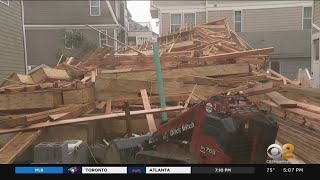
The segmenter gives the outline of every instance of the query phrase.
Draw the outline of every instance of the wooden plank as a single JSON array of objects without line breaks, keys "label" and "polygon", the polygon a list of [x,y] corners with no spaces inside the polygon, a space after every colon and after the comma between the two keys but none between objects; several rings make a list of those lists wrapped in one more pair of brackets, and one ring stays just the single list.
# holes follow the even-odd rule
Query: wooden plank
[{"label": "wooden plank", "polygon": [[6,119],[0,121],[0,128],[9,128],[13,127],[26,125],[39,122],[47,121],[49,117],[49,115],[58,114],[68,112],[72,110],[77,107],[77,105],[75,106],[67,106],[50,110],[46,111],[39,112],[37,113],[29,114],[21,116],[17,116]]},{"label": "wooden plank", "polygon": [[319,97],[320,99],[320,93],[319,88],[313,88],[300,86],[292,85],[288,85],[290,84],[282,86],[281,87],[282,89],[286,91],[298,93],[303,94],[307,94],[308,96]]},{"label": "wooden plank", "polygon": [[123,69],[108,70],[102,70],[101,73],[105,73],[108,74],[111,73],[109,74],[116,73],[127,72],[131,72],[132,70],[132,68],[125,68]]},{"label": "wooden plank", "polygon": [[[105,119],[108,120],[126,117],[124,112],[121,113],[115,113],[90,117],[77,118],[58,121],[49,122],[45,122],[34,124],[24,127],[20,127],[8,129],[0,129],[0,134],[4,134],[8,133],[24,131],[38,129],[46,127],[60,126],[63,125],[80,123],[87,122],[91,122]],[[181,110],[184,108],[181,106],[174,106],[170,107],[162,108],[157,108],[149,110],[142,110],[134,111],[130,112],[130,116],[136,116],[140,115],[151,114],[168,111],[176,111]]]},{"label": "wooden plank", "polygon": [[105,114],[111,114],[112,112],[112,103],[109,99],[107,102],[106,100],[106,107]]},{"label": "wooden plank", "polygon": [[72,90],[68,91],[62,91],[63,97],[64,104],[80,104],[87,103],[95,101],[95,93],[93,88],[83,88],[85,89]]},{"label": "wooden plank", "polygon": [[86,112],[94,109],[95,107],[95,103],[93,102],[90,103],[82,105],[79,107],[72,110],[64,115],[60,117],[55,119],[56,120],[63,120],[68,119],[75,118],[81,115],[82,114],[86,113]]},{"label": "wooden plank", "polygon": [[41,133],[42,130],[36,130],[38,131],[21,132],[19,133],[12,139],[3,147],[0,150],[0,164],[9,164],[13,163],[16,159],[18,157],[38,138]]},{"label": "wooden plank", "polygon": [[315,113],[298,108],[281,108],[277,105],[271,101],[267,100],[263,100],[260,102],[268,108],[263,107],[258,102],[259,108],[260,108],[268,111],[285,120],[292,121],[294,121],[298,123],[302,126],[317,130],[320,130],[320,124],[319,120],[320,118],[320,114]]},{"label": "wooden plank", "polygon": [[27,109],[48,108],[53,108],[62,105],[62,96],[61,92],[44,91],[40,91],[38,92],[27,93],[7,94],[0,94],[0,110],[14,110]]},{"label": "wooden plank", "polygon": [[132,137],[132,125],[130,113],[130,107],[128,103],[126,102],[125,101],[123,109],[125,113],[126,126],[126,130],[128,137]]},{"label": "wooden plank", "polygon": [[91,76],[86,76],[88,77],[84,77],[81,81],[82,82],[88,82],[91,78]]},{"label": "wooden plank", "polygon": [[184,106],[184,110],[186,110],[193,95],[197,86],[197,84],[196,84],[193,89],[188,98],[185,102]]},{"label": "wooden plank", "polygon": [[5,82],[4,80],[3,82],[0,86],[0,87],[4,87],[14,85],[23,84],[27,84],[31,85],[35,84],[35,83],[31,77],[32,76],[27,75],[12,73],[9,77],[5,78]]},{"label": "wooden plank", "polygon": [[[111,99],[112,92],[121,93],[121,95],[126,97],[129,95],[133,94],[136,96],[140,93],[140,89],[146,89],[148,93],[154,94],[158,94],[158,90],[157,83],[156,81],[138,80],[129,79],[107,78],[102,78],[98,76],[96,80],[95,87],[95,93],[97,100],[102,100]],[[182,91],[183,91],[183,89],[182,82],[176,82],[172,81],[174,82],[168,82],[164,83],[164,89],[167,95],[168,94],[178,93]]]},{"label": "wooden plank", "polygon": [[96,80],[96,71],[92,71],[91,74],[91,82],[95,82]]},{"label": "wooden plank", "polygon": [[[130,105],[139,104],[143,104],[143,102],[141,98],[139,97],[135,98],[134,98],[116,99],[112,100],[112,105],[113,107],[117,107],[122,106],[125,101],[127,101]],[[168,102],[181,102],[186,101],[189,95],[187,94],[182,94],[180,95],[169,95],[165,97],[167,103]],[[149,101],[153,104],[160,103],[160,97],[158,96],[149,96]]]},{"label": "wooden plank", "polygon": [[266,93],[273,101],[281,107],[297,107],[297,103],[296,103],[293,101],[281,95],[280,93],[276,92],[269,92],[271,93]]},{"label": "wooden plank", "polygon": [[269,53],[273,52],[274,48],[272,47],[268,48],[258,49],[244,51],[228,53],[221,54],[215,55],[205,56],[198,58],[201,59],[213,59],[217,60],[222,59],[231,59],[238,58],[250,55],[254,55],[259,54]]},{"label": "wooden plank", "polygon": [[302,109],[312,112],[320,114],[320,107],[318,106],[316,106],[309,104],[296,101],[293,102],[297,103],[297,106]]},{"label": "wooden plank", "polygon": [[285,85],[288,83],[298,85],[301,83],[299,82],[293,81],[282,75],[276,72],[271,69],[267,69],[267,71],[268,71],[273,75],[277,77],[282,79]]},{"label": "wooden plank", "polygon": [[[149,128],[149,132],[152,134],[157,131],[157,130],[155,122],[153,115],[154,114],[146,114],[147,121]],[[146,110],[150,110],[151,108],[149,99],[147,93],[146,89],[142,89],[141,92],[141,96],[143,103],[144,109]]]},{"label": "wooden plank", "polygon": [[[195,67],[184,68],[165,70],[162,71],[163,75],[163,78],[172,78],[191,75],[194,76],[220,76],[227,75],[242,74],[249,73],[250,71],[249,64],[247,63],[242,63],[238,64],[233,64],[215,65],[211,66]],[[155,81],[156,79],[156,72],[154,70],[150,71],[136,72],[120,73],[112,74],[112,77],[116,77],[119,79],[143,80],[151,80]],[[100,74],[99,77],[110,77],[110,74]]]},{"label": "wooden plank", "polygon": [[49,81],[51,82],[59,80],[69,81],[70,80],[70,76],[68,74],[65,70],[49,68],[42,68],[30,74],[35,83],[41,83],[45,81]]},{"label": "wooden plank", "polygon": [[248,94],[261,91],[273,88],[273,82],[270,82],[266,83],[260,84],[248,89],[243,90],[242,92],[246,94]]},{"label": "wooden plank", "polygon": [[57,120],[62,117],[68,114],[69,113],[63,113],[59,114],[49,115],[49,119],[54,121]]},{"label": "wooden plank", "polygon": [[145,54],[144,54],[140,51],[134,48],[127,45],[116,39],[115,39],[107,34],[89,25],[86,25],[89,27],[97,31],[102,34],[103,34],[109,38],[115,41],[128,48],[136,52],[141,55],[145,56]]}]

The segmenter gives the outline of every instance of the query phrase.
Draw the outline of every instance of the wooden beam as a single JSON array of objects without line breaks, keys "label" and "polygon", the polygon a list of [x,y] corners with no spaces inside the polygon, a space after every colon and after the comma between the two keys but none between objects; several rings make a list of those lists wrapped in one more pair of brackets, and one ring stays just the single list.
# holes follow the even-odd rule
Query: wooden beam
[{"label": "wooden beam", "polygon": [[[248,63],[240,63],[238,64],[229,64],[217,65],[207,66],[197,67],[193,67],[174,69],[164,70],[162,71],[163,75],[163,78],[172,78],[191,75],[194,76],[221,76],[225,75],[242,74],[248,73],[250,72],[249,65]],[[134,72],[122,73],[118,73],[112,75],[117,78],[120,79],[144,80],[156,80],[156,73],[153,69],[152,71]],[[110,77],[109,73],[108,75],[107,73],[106,77]],[[104,76],[102,73],[99,77]]]},{"label": "wooden beam", "polygon": [[106,101],[106,107],[105,114],[111,114],[112,112],[112,104],[110,100]]},{"label": "wooden beam", "polygon": [[120,41],[116,39],[115,39],[107,34],[89,25],[86,25],[89,27],[97,31],[102,34],[103,34],[113,40],[130,49],[136,52],[141,55],[146,56],[145,54],[138,50],[125,44]]},{"label": "wooden beam", "polygon": [[316,97],[320,98],[320,93],[319,88],[312,88],[300,86],[292,85],[285,85],[280,87],[282,88],[282,89],[286,91],[298,93],[303,94],[310,96]]},{"label": "wooden beam", "polygon": [[125,113],[126,127],[128,137],[132,137],[132,127],[131,122],[130,111],[130,107],[128,103],[126,102],[125,101],[124,106],[123,108]]},{"label": "wooden beam", "polygon": [[273,82],[267,82],[269,83],[265,83],[254,86],[254,87],[243,90],[244,93],[247,94],[253,93],[269,89],[273,88]]},{"label": "wooden beam", "polygon": [[4,146],[0,149],[0,164],[9,164],[13,163],[16,159],[18,157],[38,138],[42,131],[40,130],[36,130],[38,131],[21,132],[19,133],[13,138]]},{"label": "wooden beam", "polygon": [[74,109],[69,112],[68,112],[64,115],[60,117],[55,119],[56,120],[63,120],[68,119],[75,118],[81,115],[82,114],[86,113],[86,112],[94,109],[95,107],[95,103],[93,102],[91,103],[85,104],[80,106],[80,107]]},{"label": "wooden beam", "polygon": [[[149,132],[152,134],[157,131],[157,129],[153,115],[154,114],[146,114],[147,121],[149,128]],[[150,110],[151,108],[149,99],[147,93],[146,89],[142,89],[141,92],[141,96],[143,103],[144,109],[146,110]]]},{"label": "wooden beam", "polygon": [[273,75],[277,77],[282,79],[285,85],[286,83],[287,85],[287,82],[291,84],[298,85],[301,83],[299,82],[293,81],[282,75],[276,72],[271,69],[267,69],[267,71],[268,71]]},{"label": "wooden beam", "polygon": [[189,96],[184,105],[184,110],[187,109],[187,108],[192,97],[194,93],[197,86],[197,84],[196,84],[193,89]]},{"label": "wooden beam", "polygon": [[[58,121],[49,122],[45,122],[34,124],[27,126],[8,129],[0,129],[0,134],[4,134],[8,133],[24,131],[38,129],[46,127],[60,126],[63,125],[80,123],[87,122],[91,122],[106,119],[110,120],[113,119],[121,118],[125,117],[125,113],[123,112],[121,113],[115,113],[104,115],[95,116],[91,117],[87,117],[71,119]],[[181,106],[174,106],[170,107],[162,108],[157,108],[149,110],[142,110],[134,111],[130,112],[130,116],[135,116],[143,114],[151,114],[167,111],[178,111],[183,109],[183,107]]]},{"label": "wooden beam", "polygon": [[0,94],[0,110],[16,110],[27,109],[48,108],[53,108],[63,104],[62,100],[62,96],[61,92],[45,91],[36,91],[31,93],[27,92],[20,93],[14,94]]},{"label": "wooden beam", "polygon": [[[139,104],[143,104],[143,100],[140,98],[126,98],[124,99],[116,99],[112,100],[112,106],[117,107],[122,106],[125,101],[127,101],[130,105]],[[179,102],[184,101],[188,98],[188,94],[182,94],[180,95],[169,95],[164,98],[166,98],[166,102]],[[160,99],[159,96],[151,96],[147,99],[153,104],[158,103],[160,103]]]},{"label": "wooden beam", "polygon": [[320,114],[320,107],[318,106],[313,105],[309,104],[296,101],[293,102],[297,103],[298,107],[305,110],[316,113]]},{"label": "wooden beam", "polygon": [[268,48],[258,49],[243,51],[238,52],[226,53],[222,54],[214,55],[199,57],[199,59],[203,59],[208,60],[213,59],[217,60],[224,59],[232,59],[246,56],[250,55],[261,54],[273,52],[274,48],[272,47]]},{"label": "wooden beam", "polygon": [[297,107],[297,103],[296,103],[293,101],[281,95],[280,93],[276,92],[269,92],[271,93],[266,93],[275,103],[281,107]]}]

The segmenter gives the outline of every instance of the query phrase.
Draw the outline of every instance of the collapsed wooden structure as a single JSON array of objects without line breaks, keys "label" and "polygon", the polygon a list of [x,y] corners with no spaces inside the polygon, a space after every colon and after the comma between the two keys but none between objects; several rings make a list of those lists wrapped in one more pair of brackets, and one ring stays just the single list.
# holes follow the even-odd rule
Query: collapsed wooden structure
[{"label": "collapsed wooden structure", "polygon": [[[0,85],[0,134],[18,133],[0,149],[0,163],[13,163],[17,157],[39,138],[49,140],[67,138],[79,138],[89,142],[101,138],[110,138],[133,133],[153,133],[160,124],[160,112],[167,111],[170,119],[194,104],[213,95],[229,92],[240,91],[258,105],[262,109],[278,117],[280,126],[278,140],[283,143],[293,143],[297,149],[296,154],[309,164],[319,162],[319,156],[316,152],[318,144],[316,142],[320,140],[320,112],[317,100],[320,96],[316,91],[312,93],[313,98],[304,97],[306,88],[299,86],[299,82],[291,80],[274,71],[264,68],[269,59],[267,54],[273,51],[272,47],[260,49],[254,49],[239,36],[229,29],[224,18],[216,21],[196,26],[188,25],[173,33],[158,38],[167,107],[163,109],[159,105],[159,100],[151,40],[137,47],[124,46],[116,50],[107,46],[99,48],[94,52],[80,60],[69,57],[63,62],[52,68],[41,68],[28,75],[13,74]],[[74,131],[74,127],[82,128],[85,122],[85,131],[79,130]],[[290,100],[278,93],[296,98]],[[305,100],[316,105],[299,102]],[[301,93],[297,95],[292,93]],[[83,131],[85,136],[81,135]]]}]

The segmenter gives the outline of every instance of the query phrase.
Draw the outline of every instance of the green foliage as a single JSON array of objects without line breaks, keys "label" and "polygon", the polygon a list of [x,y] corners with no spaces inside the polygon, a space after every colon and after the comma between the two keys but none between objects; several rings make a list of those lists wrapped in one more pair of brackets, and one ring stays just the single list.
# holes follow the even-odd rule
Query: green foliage
[{"label": "green foliage", "polygon": [[67,52],[72,54],[64,54],[70,56],[74,56],[79,59],[80,59],[86,55],[87,54],[91,52],[98,47],[97,46],[97,45],[90,43],[84,33],[79,30],[73,30],[71,31],[66,31],[64,36],[65,38],[65,46],[68,47],[72,47],[73,50],[74,48],[74,52],[69,52],[71,51]]}]

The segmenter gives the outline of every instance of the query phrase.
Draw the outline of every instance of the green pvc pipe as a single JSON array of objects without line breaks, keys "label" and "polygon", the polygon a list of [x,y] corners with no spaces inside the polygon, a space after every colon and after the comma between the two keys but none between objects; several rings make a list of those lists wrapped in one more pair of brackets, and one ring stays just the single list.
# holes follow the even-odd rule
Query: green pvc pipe
[{"label": "green pvc pipe", "polygon": [[[157,77],[158,87],[160,99],[160,104],[162,108],[164,108],[166,107],[165,96],[163,84],[163,81],[161,68],[159,52],[158,48],[157,39],[158,38],[152,38],[152,44],[153,48],[154,60],[156,68],[156,73]],[[167,112],[162,112],[161,124],[163,124],[167,122],[168,121]]]}]

